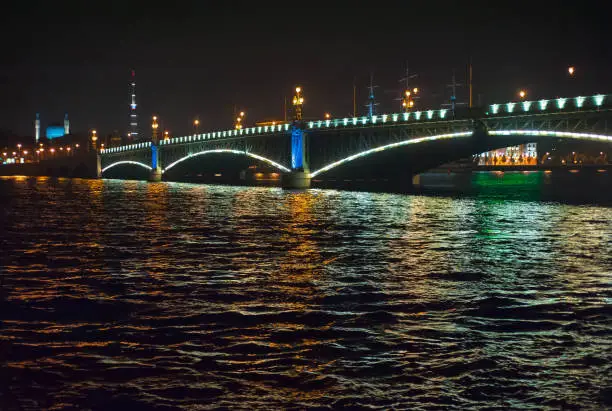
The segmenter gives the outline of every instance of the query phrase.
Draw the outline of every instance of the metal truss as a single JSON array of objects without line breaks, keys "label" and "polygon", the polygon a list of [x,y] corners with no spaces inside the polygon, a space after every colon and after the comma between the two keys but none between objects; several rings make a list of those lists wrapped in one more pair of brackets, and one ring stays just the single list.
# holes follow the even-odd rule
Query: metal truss
[{"label": "metal truss", "polygon": [[202,152],[222,149],[239,151],[253,153],[283,165],[290,165],[290,137],[285,133],[281,133],[274,135],[262,136],[258,138],[232,138],[220,140],[215,140],[201,141],[163,146],[160,147],[160,160],[163,168],[182,158]]},{"label": "metal truss", "polygon": [[151,164],[152,157],[151,148],[147,147],[133,150],[129,150],[113,153],[103,153],[101,156],[101,165],[103,169],[108,166],[112,164],[116,163],[120,161],[134,161],[149,165]]},{"label": "metal truss", "polygon": [[370,128],[336,129],[321,131],[309,132],[310,160],[311,169],[318,169],[330,163],[350,155],[386,145],[416,138],[474,130],[473,120],[461,120],[418,124],[411,124],[378,126]]},{"label": "metal truss", "polygon": [[[601,107],[597,109],[572,111],[486,116],[449,120],[419,121],[403,122],[393,118],[385,122],[372,123],[362,126],[358,124],[352,125],[311,126],[304,130],[307,135],[307,159],[311,170],[316,170],[328,164],[358,153],[395,143],[402,142],[417,138],[442,135],[483,129],[483,131],[530,130],[593,133],[608,135],[612,134],[612,108]],[[291,131],[286,130],[255,135],[222,137],[214,139],[199,140],[158,145],[160,163],[163,168],[185,157],[206,151],[223,149],[252,153],[285,166],[291,165]],[[151,147],[144,147],[114,152],[105,152],[101,154],[103,168],[119,161],[136,161],[146,164],[151,164]]]}]

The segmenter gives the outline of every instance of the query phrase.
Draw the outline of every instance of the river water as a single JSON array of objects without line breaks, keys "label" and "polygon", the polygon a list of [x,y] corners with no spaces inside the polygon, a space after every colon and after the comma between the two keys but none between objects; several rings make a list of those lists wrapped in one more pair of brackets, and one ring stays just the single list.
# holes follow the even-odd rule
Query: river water
[{"label": "river water", "polygon": [[325,190],[287,191],[271,187],[246,187],[129,181],[0,177],[0,277],[0,409],[309,409],[314,408],[441,409],[610,409],[612,404],[612,207],[485,196],[429,196]]}]

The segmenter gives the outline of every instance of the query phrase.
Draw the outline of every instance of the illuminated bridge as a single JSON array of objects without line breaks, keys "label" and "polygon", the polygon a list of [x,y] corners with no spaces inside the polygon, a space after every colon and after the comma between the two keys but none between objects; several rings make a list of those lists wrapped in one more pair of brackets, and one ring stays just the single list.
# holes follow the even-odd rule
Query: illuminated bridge
[{"label": "illuminated bridge", "polygon": [[230,165],[240,157],[265,164],[282,174],[283,185],[287,187],[308,187],[312,178],[346,168],[357,171],[364,167],[382,167],[393,163],[414,174],[448,162],[493,149],[549,139],[573,139],[612,144],[612,106],[609,95],[600,94],[586,97],[560,98],[546,100],[511,102],[461,111],[431,110],[375,115],[370,117],[340,118],[315,121],[297,121],[269,126],[263,126],[190,135],[157,142],[151,141],[101,150],[98,159],[98,176],[102,177],[112,169],[115,175],[130,167],[139,167],[149,170],[151,181],[159,181],[177,168],[186,167],[191,163],[222,156],[222,164]]}]

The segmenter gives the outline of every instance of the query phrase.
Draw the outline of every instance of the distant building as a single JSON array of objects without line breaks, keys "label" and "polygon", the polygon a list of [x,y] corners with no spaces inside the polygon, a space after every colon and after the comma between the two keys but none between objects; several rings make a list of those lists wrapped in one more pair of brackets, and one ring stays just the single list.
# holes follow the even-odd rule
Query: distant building
[{"label": "distant building", "polygon": [[50,125],[46,128],[46,132],[45,134],[46,138],[50,140],[62,137],[65,135],[65,130],[63,126],[59,125]]},{"label": "distant building", "polygon": [[119,130],[114,130],[110,137],[109,142],[109,147],[117,147],[122,145],[122,137],[118,131]]},{"label": "distant building", "polygon": [[[52,123],[46,127],[45,132],[45,137],[49,140],[60,138],[70,134],[70,124],[67,112],[64,117],[63,126],[58,123]],[[40,114],[36,112],[35,125],[35,140],[37,143],[40,139]]]},{"label": "distant building", "polygon": [[35,126],[35,143],[38,143],[40,139],[40,114],[38,113],[36,113]]},{"label": "distant building", "polygon": [[66,135],[70,134],[70,124],[68,119],[68,115],[69,114],[65,113],[64,120],[64,134]]},{"label": "distant building", "polygon": [[478,164],[483,166],[488,165],[508,166],[511,165],[536,165],[538,162],[538,156],[537,143],[527,143],[521,145],[508,147],[494,150],[488,152],[482,153],[478,155]]}]

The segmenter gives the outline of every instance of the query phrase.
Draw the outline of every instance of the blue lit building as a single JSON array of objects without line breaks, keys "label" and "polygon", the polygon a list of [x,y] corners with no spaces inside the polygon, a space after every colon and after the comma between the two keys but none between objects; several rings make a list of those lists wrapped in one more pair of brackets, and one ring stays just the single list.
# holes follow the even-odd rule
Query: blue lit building
[{"label": "blue lit building", "polygon": [[[45,130],[45,137],[50,140],[60,138],[70,134],[70,123],[68,119],[68,115],[66,112],[64,119],[63,126],[57,123],[50,124]],[[35,129],[36,135],[36,141],[38,141],[40,133],[40,117],[39,113],[36,113]]]},{"label": "blue lit building", "polygon": [[63,126],[57,125],[49,125],[46,129],[46,138],[51,140],[52,139],[63,137],[65,135],[64,131],[65,131]]}]

